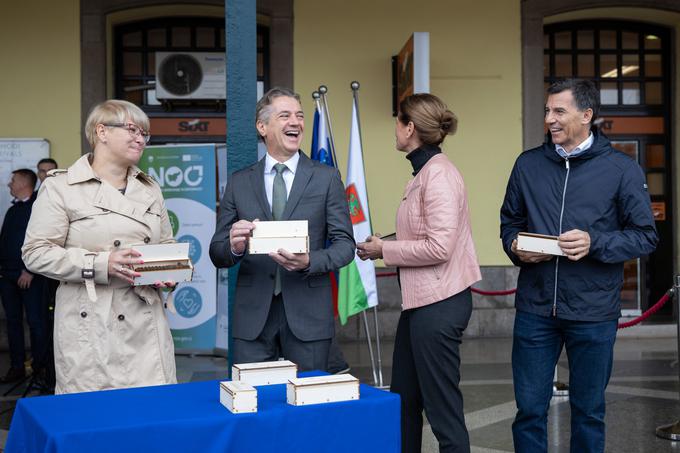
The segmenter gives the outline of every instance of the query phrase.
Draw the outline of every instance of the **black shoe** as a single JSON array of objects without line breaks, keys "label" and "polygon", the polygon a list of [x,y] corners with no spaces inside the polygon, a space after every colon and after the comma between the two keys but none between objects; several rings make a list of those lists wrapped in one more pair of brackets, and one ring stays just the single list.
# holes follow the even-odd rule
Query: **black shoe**
[{"label": "black shoe", "polygon": [[342,364],[337,364],[336,366],[328,368],[328,373],[333,374],[341,374],[348,373],[351,369],[351,367],[346,363]]},{"label": "black shoe", "polygon": [[5,375],[5,376],[0,379],[0,382],[5,383],[13,383],[25,378],[25,369],[17,367],[11,367]]}]

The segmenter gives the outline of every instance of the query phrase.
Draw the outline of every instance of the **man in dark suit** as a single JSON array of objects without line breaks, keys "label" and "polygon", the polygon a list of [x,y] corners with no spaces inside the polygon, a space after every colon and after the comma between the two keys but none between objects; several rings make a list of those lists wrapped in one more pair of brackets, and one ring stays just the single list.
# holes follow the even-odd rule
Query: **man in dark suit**
[{"label": "man in dark suit", "polygon": [[[235,363],[269,361],[283,357],[298,364],[300,370],[327,369],[328,352],[334,330],[331,284],[328,272],[339,269],[353,260],[355,245],[343,183],[337,170],[309,159],[299,150],[304,130],[304,120],[299,95],[287,89],[275,88],[265,94],[256,106],[256,128],[267,149],[265,157],[255,164],[230,176],[220,207],[216,230],[210,245],[210,256],[216,267],[230,267],[240,262],[233,313],[233,359]],[[268,255],[249,255],[247,248],[248,242],[257,220],[308,220],[310,253],[294,254],[282,249]]]},{"label": "man in dark suit", "polygon": [[5,383],[17,381],[25,376],[24,362],[26,358],[25,353],[23,316],[25,310],[30,331],[31,347],[33,359],[32,367],[34,372],[40,372],[44,368],[47,342],[44,303],[45,279],[41,276],[30,273],[26,268],[21,258],[21,250],[34,199],[33,194],[37,179],[36,173],[29,169],[14,170],[9,186],[10,194],[14,197],[13,204],[7,212],[0,233],[0,295],[7,319],[7,330],[10,354],[10,368],[0,381]]},{"label": "man in dark suit", "polygon": [[58,168],[58,165],[55,159],[49,158],[43,158],[38,162],[37,167],[37,176],[41,184],[45,179],[49,171],[53,170]]}]

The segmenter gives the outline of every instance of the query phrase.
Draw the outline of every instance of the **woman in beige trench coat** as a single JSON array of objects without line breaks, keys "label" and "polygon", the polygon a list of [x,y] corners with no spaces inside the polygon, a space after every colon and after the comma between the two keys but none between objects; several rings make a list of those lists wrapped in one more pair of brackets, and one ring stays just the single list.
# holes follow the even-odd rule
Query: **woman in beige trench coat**
[{"label": "woman in beige trench coat", "polygon": [[170,281],[152,286],[131,286],[136,273],[129,266],[143,262],[143,257],[132,249],[133,245],[173,242],[173,235],[159,185],[136,167],[148,140],[149,119],[140,108],[126,101],[109,100],[95,107],[89,116],[85,128],[93,152],[82,157],[66,170],[54,170],[41,187],[33,209],[22,251],[25,264],[29,270],[61,281],[55,302],[54,342],[56,377],[55,394],[174,383],[176,378],[173,342],[164,310],[162,291],[175,286]]}]

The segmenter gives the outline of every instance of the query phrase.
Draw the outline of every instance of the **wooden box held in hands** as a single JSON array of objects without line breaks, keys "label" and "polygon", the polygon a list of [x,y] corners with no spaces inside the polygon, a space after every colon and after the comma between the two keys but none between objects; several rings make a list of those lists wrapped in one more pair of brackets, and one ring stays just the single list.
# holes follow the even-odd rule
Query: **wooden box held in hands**
[{"label": "wooden box held in hands", "polygon": [[246,382],[255,386],[287,383],[289,379],[293,379],[297,377],[297,365],[291,361],[286,360],[276,361],[239,364],[232,365],[232,380]]},{"label": "wooden box held in hands", "polygon": [[353,400],[358,400],[360,396],[359,385],[359,380],[348,373],[347,374],[331,375],[302,378],[290,379],[287,385],[287,400],[288,404],[298,406],[334,402]]},{"label": "wooden box held in hands", "polygon": [[142,254],[140,258],[145,262],[141,264],[132,265],[133,270],[140,273],[142,275],[135,278],[134,285],[151,285],[158,281],[164,282],[169,281],[178,282],[187,282],[192,280],[193,272],[193,265],[189,257],[189,243],[172,243],[168,244],[161,244],[133,246],[132,248]]},{"label": "wooden box held in hands", "polygon": [[254,223],[255,227],[252,231],[252,235],[249,241],[249,254],[266,254],[283,249],[292,253],[309,253],[308,220],[293,220],[291,221],[259,221]]},{"label": "wooden box held in hands", "polygon": [[253,386],[244,382],[236,381],[222,381],[220,384],[220,402],[233,413],[252,413],[257,412],[257,391]]},{"label": "wooden box held in hands", "polygon": [[531,233],[522,232],[517,235],[517,249],[519,250],[561,256],[566,256],[558,244],[558,237]]}]

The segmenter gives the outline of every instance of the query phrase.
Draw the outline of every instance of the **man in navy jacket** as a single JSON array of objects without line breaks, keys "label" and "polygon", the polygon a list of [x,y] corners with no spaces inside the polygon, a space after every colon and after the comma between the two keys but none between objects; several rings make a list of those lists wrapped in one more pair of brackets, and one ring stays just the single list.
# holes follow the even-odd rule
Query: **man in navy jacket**
[{"label": "man in navy jacket", "polygon": [[21,258],[21,251],[34,200],[34,190],[37,179],[36,173],[29,169],[14,170],[9,186],[10,194],[14,197],[13,204],[7,212],[0,233],[0,296],[7,320],[7,328],[10,356],[10,368],[0,382],[14,382],[24,377],[25,346],[24,341],[23,314],[25,310],[30,331],[31,347],[33,359],[32,367],[34,372],[42,371],[45,365],[47,341],[45,318],[46,306],[44,300],[45,281],[44,277],[30,273],[26,268]]},{"label": "man in navy jacket", "polygon": [[[571,452],[603,452],[605,443],[605,391],[611,372],[625,261],[653,252],[658,241],[644,174],[637,163],[622,152],[615,150],[605,136],[590,129],[599,109],[599,92],[591,81],[569,79],[557,82],[549,88],[545,111],[545,120],[552,142],[525,152],[518,157],[509,180],[501,214],[501,236],[505,252],[520,269],[515,301],[516,307],[512,360],[514,387],[518,410],[513,426],[514,445],[517,452],[547,452],[547,414],[552,392],[553,372],[562,349],[566,345],[570,370]],[[566,256],[562,257],[518,250],[516,237],[521,232],[559,236],[559,245]]]}]

